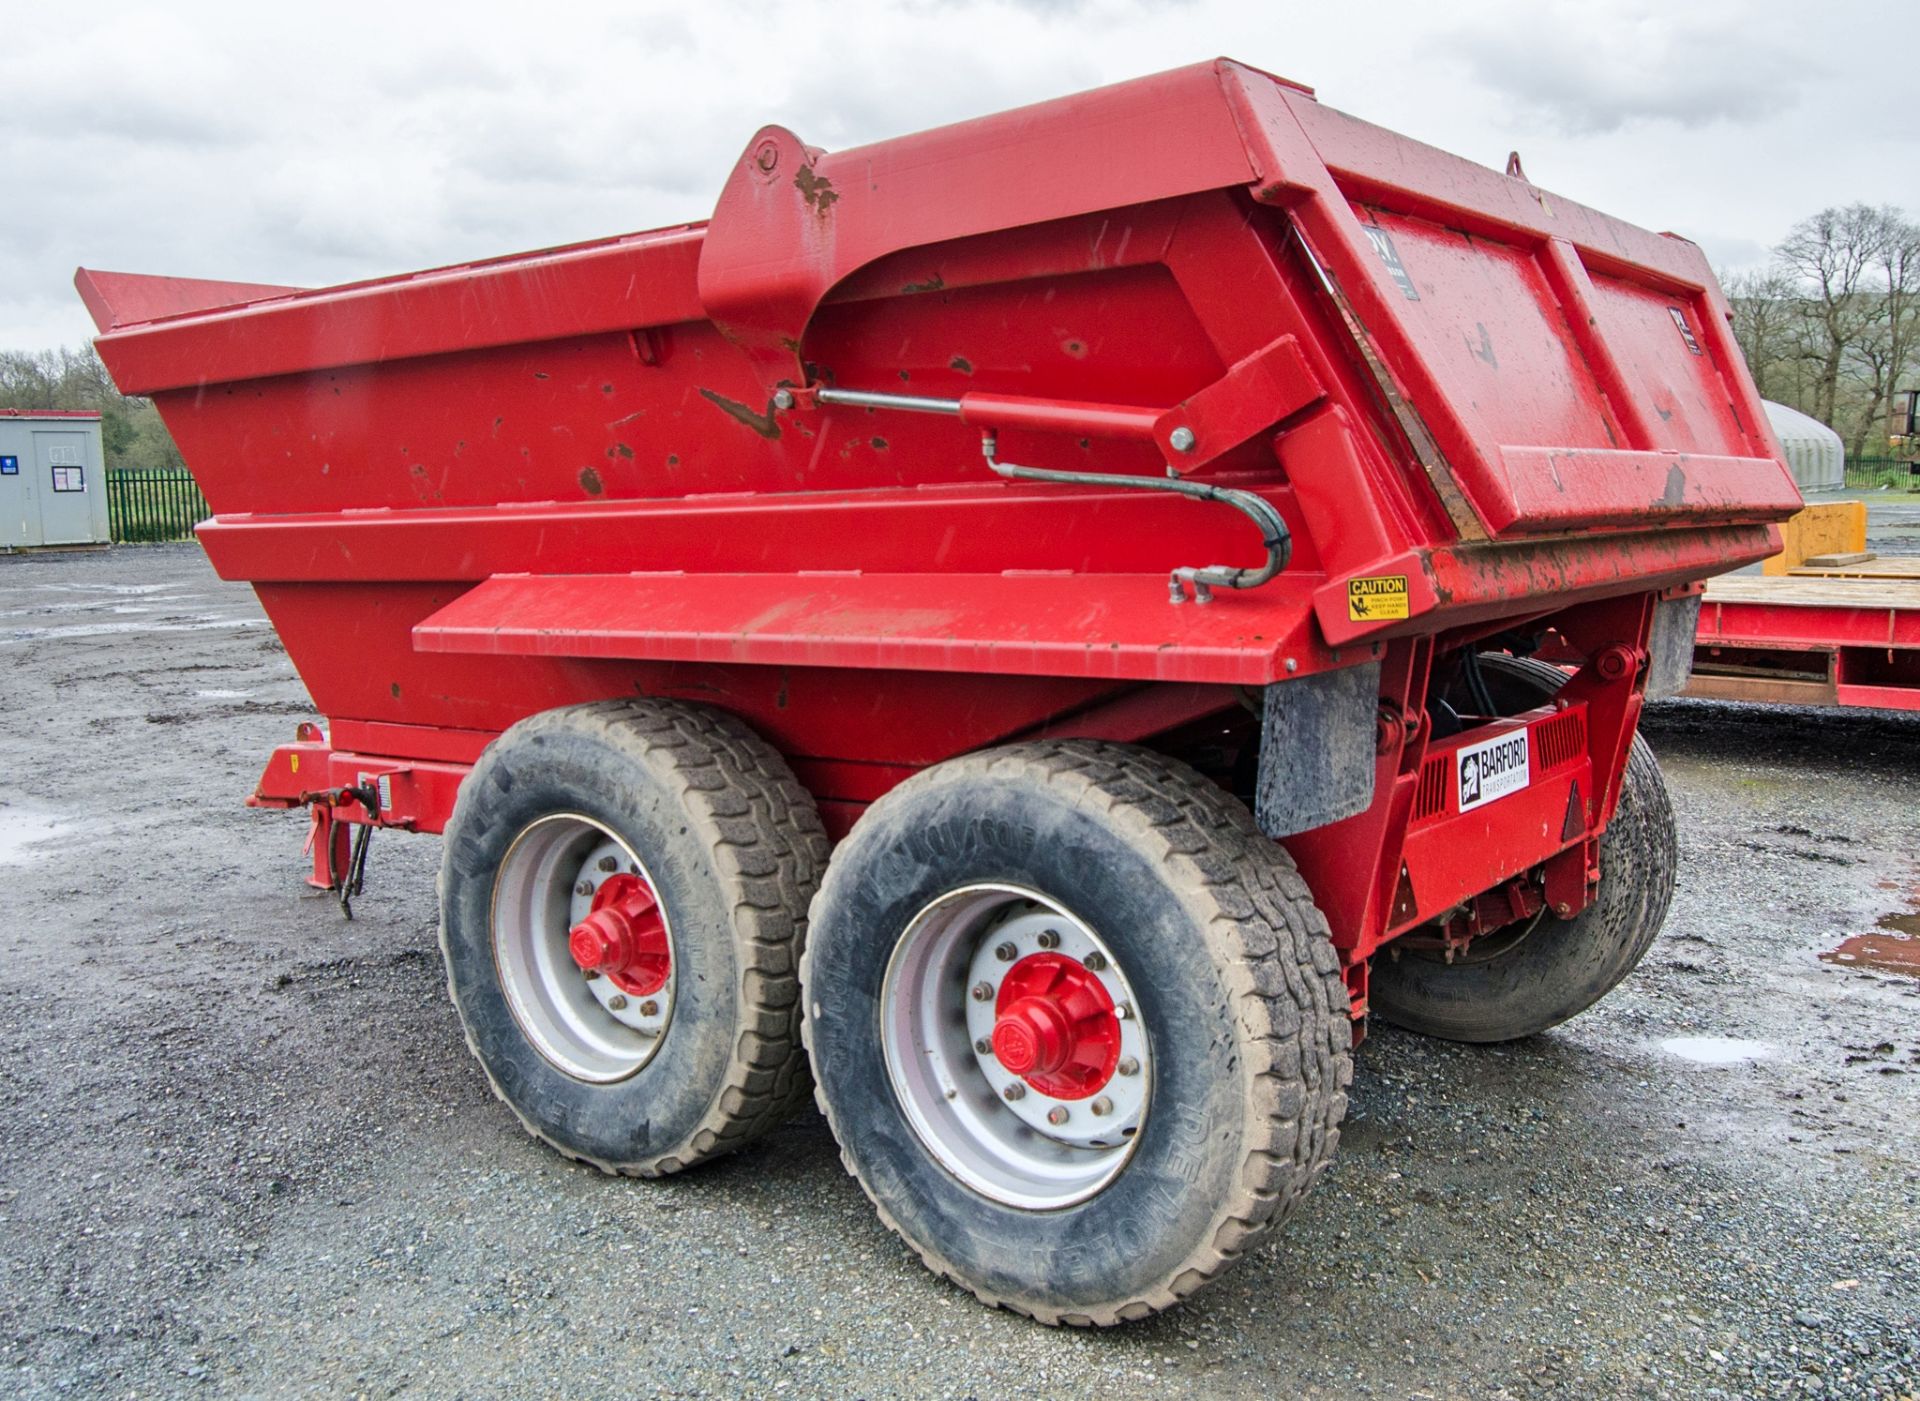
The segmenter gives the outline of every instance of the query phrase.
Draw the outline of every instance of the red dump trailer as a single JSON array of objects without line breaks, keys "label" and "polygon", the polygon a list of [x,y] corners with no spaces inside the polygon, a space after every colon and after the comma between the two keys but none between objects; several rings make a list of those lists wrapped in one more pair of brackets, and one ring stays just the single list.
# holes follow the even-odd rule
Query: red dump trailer
[{"label": "red dump trailer", "polygon": [[1684,681],[1704,577],[1768,556],[1797,500],[1700,251],[1330,109],[1300,85],[1225,60],[834,154],[770,126],[748,143],[708,222],[318,291],[81,272],[103,355],[124,392],[153,396],[215,512],[200,537],[222,577],[251,581],[324,719],[270,757],[253,803],[312,811],[316,882],[353,888],[372,826],[445,833],[441,931],[452,996],[490,1082],[533,1134],[612,1173],[662,1175],[750,1141],[816,1088],[851,1172],[926,1263],[990,1301],[1054,1322],[1106,1324],[1155,1312],[1206,1284],[1297,1203],[1334,1152],[1355,1042],[1370,1012],[1433,1035],[1484,1041],[1531,1035],[1585,1008],[1628,973],[1662,922],[1674,872],[1673,822],[1655,762],[1634,736],[1642,701]]}]

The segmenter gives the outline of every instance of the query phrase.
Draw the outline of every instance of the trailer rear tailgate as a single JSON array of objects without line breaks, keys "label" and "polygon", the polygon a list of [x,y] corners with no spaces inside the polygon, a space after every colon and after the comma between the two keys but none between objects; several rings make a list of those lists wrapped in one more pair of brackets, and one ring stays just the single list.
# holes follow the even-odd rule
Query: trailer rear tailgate
[{"label": "trailer rear tailgate", "polygon": [[1604,527],[1777,520],[1800,502],[1730,333],[1723,301],[1704,255],[1688,241],[1648,232],[1541,190],[1518,174],[1501,174],[1346,115],[1270,82],[1248,84],[1245,98],[1270,149],[1261,167],[1278,175],[1267,196],[1288,206],[1307,250],[1321,269],[1430,477],[1445,473],[1442,498],[1465,499],[1477,521],[1457,521],[1466,533],[1504,538]]}]

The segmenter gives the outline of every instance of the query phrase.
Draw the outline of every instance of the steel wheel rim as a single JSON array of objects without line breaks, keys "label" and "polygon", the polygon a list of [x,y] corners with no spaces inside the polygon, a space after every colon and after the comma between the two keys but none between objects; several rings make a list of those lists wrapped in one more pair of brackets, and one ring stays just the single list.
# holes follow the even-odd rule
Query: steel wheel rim
[{"label": "steel wheel rim", "polygon": [[[589,1083],[613,1083],[637,1073],[659,1050],[672,1016],[678,959],[672,955],[672,925],[653,879],[629,844],[604,824],[578,813],[561,813],[540,818],[523,829],[512,842],[496,873],[490,915],[496,973],[508,1008],[524,1037],[545,1059],[570,1077]],[[636,877],[656,903],[665,929],[670,961],[664,985],[647,997],[631,995],[610,979],[581,970],[569,950],[569,933],[588,914],[598,887],[616,875]]]},{"label": "steel wheel rim", "polygon": [[[1031,1210],[1059,1209],[1085,1201],[1112,1184],[1134,1152],[1150,1098],[1152,1063],[1134,992],[1112,950],[1083,920],[1037,891],[1009,885],[981,884],[950,891],[928,904],[907,924],[883,975],[880,1018],[884,1055],[895,1096],[923,1146],[944,1169],[974,1191],[1005,1205]],[[1007,1013],[975,995],[982,983],[1003,987],[1005,978],[1043,951],[1090,967],[1111,1001],[1118,1032],[1116,1067],[1093,1091],[1071,1097],[1045,1093],[1001,1064],[982,1033]],[[1017,1080],[1022,1087],[1016,1099],[1006,1093]],[[1058,1124],[1046,1116],[1064,1111]]]}]

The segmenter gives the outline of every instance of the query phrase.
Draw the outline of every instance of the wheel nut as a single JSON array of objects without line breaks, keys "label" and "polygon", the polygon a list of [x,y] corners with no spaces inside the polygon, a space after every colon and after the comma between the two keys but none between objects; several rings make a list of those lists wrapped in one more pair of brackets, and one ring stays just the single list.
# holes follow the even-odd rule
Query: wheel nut
[{"label": "wheel nut", "polygon": [[576,885],[575,890],[576,894],[580,896],[591,896],[594,892],[594,887],[591,881],[583,879]]},{"label": "wheel nut", "polygon": [[659,1005],[657,1001],[647,1000],[640,1005],[639,1010],[642,1016],[652,1017],[659,1014]]},{"label": "wheel nut", "polygon": [[1065,1124],[1069,1117],[1069,1112],[1065,1106],[1057,1105],[1048,1111],[1047,1118],[1049,1123],[1057,1126]]},{"label": "wheel nut", "polygon": [[974,985],[971,991],[974,999],[983,1002],[990,1001],[994,995],[994,989],[992,985],[984,980]]},{"label": "wheel nut", "polygon": [[1134,1015],[1130,1004],[1122,1002],[1115,1005],[1114,1012],[1115,1017],[1120,1020],[1128,1020]]},{"label": "wheel nut", "polygon": [[583,977],[590,981],[598,978],[601,975],[597,969],[587,969],[583,971]]},{"label": "wheel nut", "polygon": [[1103,1095],[1094,1099],[1090,1106],[1092,1113],[1097,1116],[1103,1116],[1108,1114],[1112,1111],[1113,1105],[1109,1097]]},{"label": "wheel nut", "polygon": [[1047,929],[1038,934],[1036,941],[1040,948],[1049,950],[1057,948],[1060,943],[1060,936],[1057,930]]},{"label": "wheel nut", "polygon": [[992,1041],[985,1037],[975,1040],[974,1047],[976,1053],[982,1056],[993,1055]]},{"label": "wheel nut", "polygon": [[1016,1081],[1005,1088],[1002,1096],[1009,1101],[1017,1101],[1024,1098],[1026,1092],[1024,1084]]},{"label": "wheel nut", "polygon": [[618,861],[615,856],[609,855],[601,858],[598,864],[598,870],[607,873],[615,873],[618,868]]},{"label": "wheel nut", "polygon": [[1016,946],[1011,941],[1000,943],[995,950],[995,957],[1002,962],[1011,962],[1015,959],[1017,952]]},{"label": "wheel nut", "polygon": [[1100,952],[1096,951],[1087,955],[1083,961],[1085,967],[1090,971],[1098,972],[1104,970],[1107,966],[1107,960]]},{"label": "wheel nut", "polygon": [[625,1009],[628,1000],[623,995],[615,994],[607,1000],[609,1009],[616,1012]]},{"label": "wheel nut", "polygon": [[1121,1058],[1116,1067],[1118,1073],[1124,1076],[1132,1076],[1139,1073],[1139,1063],[1133,1056]]}]

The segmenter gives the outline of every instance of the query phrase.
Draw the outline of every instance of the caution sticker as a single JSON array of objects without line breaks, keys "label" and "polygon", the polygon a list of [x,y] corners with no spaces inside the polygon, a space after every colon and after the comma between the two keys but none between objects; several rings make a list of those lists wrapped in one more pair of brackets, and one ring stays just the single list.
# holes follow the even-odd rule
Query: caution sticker
[{"label": "caution sticker", "polygon": [[1410,614],[1408,575],[1353,577],[1347,584],[1350,621],[1367,622],[1408,618]]}]

